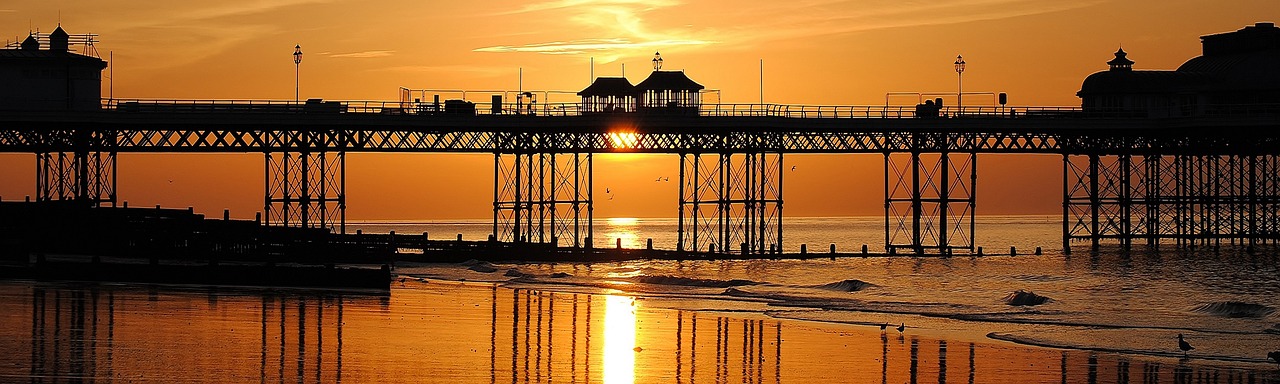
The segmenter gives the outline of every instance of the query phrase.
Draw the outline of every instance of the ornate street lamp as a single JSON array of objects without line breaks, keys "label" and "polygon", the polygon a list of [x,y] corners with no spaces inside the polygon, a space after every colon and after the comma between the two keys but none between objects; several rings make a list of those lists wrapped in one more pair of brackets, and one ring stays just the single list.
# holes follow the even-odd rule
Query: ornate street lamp
[{"label": "ornate street lamp", "polygon": [[962,110],[962,94],[963,96],[962,87],[962,74],[965,68],[965,64],[966,64],[961,55],[958,55],[956,61],[954,62],[955,70],[958,76],[957,106],[957,116]]},{"label": "ornate street lamp", "polygon": [[654,59],[652,60],[654,69],[656,71],[660,70],[663,62],[663,60],[661,57],[659,52],[655,52]]},{"label": "ornate street lamp", "polygon": [[295,66],[295,103],[299,102],[299,91],[300,69],[300,64],[302,60],[303,54],[300,48],[300,45],[295,45],[295,50],[293,54]]}]

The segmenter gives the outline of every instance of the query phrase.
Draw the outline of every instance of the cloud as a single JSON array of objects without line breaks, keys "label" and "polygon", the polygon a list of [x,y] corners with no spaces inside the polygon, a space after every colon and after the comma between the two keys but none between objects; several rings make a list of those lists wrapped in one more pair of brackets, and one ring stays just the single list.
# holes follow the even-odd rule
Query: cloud
[{"label": "cloud", "polygon": [[584,39],[561,42],[561,41],[520,45],[506,45],[477,48],[475,52],[529,52],[549,54],[576,54],[593,52],[643,48],[647,49],[656,47],[660,48],[665,47],[712,44],[712,41],[700,40],[654,40],[634,42],[624,38],[612,38],[610,39]]},{"label": "cloud", "polygon": [[[654,48],[665,49],[715,45],[730,49],[749,48],[772,41],[809,38],[881,29],[952,24],[1055,12],[1094,5],[1104,0],[1088,0],[1065,2],[1054,0],[972,0],[909,2],[897,0],[794,0],[783,2],[768,0],[745,0],[736,2],[730,7],[672,0],[553,0],[530,4],[505,14],[540,13],[538,18],[567,21],[571,26],[562,29],[576,34],[549,41],[515,43],[474,48],[474,52],[520,52],[550,54],[575,54],[590,53],[616,57]],[[697,18],[709,24],[689,25],[688,14],[707,15]]]},{"label": "cloud", "polygon": [[497,13],[501,15],[526,13],[578,7],[603,6],[618,5],[643,6],[640,8],[661,8],[680,4],[680,2],[675,0],[556,0],[530,4],[525,6],[517,10]]},{"label": "cloud", "polygon": [[681,5],[679,0],[554,0],[531,4],[507,14],[541,12],[540,18],[567,21],[575,26],[564,30],[581,31],[581,37],[560,40],[487,46],[472,49],[476,52],[515,52],[566,55],[589,53],[601,55],[606,62],[620,56],[656,48],[667,49],[715,44],[714,40],[700,38],[687,28],[670,29],[660,28],[656,29],[644,18],[645,14]]},{"label": "cloud", "polygon": [[396,66],[371,69],[371,71],[396,72],[413,73],[417,74],[428,73],[436,73],[452,75],[456,75],[460,73],[467,73],[482,76],[493,76],[508,75],[515,72],[516,68],[510,67],[482,66],[456,65],[442,65],[438,66],[420,65],[410,65],[406,66]]},{"label": "cloud", "polygon": [[331,54],[327,52],[320,54],[333,58],[376,58],[392,56],[395,51],[391,50],[371,50],[373,51],[368,51],[336,54]]}]

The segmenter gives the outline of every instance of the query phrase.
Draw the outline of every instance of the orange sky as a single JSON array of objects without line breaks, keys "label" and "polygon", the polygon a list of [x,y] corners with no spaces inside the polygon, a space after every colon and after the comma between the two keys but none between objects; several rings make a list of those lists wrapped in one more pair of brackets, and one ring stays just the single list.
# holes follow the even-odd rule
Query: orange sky
[{"label": "orange sky", "polygon": [[[1275,0],[1201,1],[1089,1],[977,0],[910,2],[891,0],[832,1],[548,0],[469,2],[446,1],[238,0],[151,3],[120,0],[86,2],[17,0],[0,3],[0,34],[17,41],[31,28],[48,33],[60,22],[71,33],[97,33],[102,57],[114,51],[114,97],[121,98],[292,99],[294,90],[293,45],[300,44],[306,56],[301,66],[301,97],[340,100],[394,100],[398,88],[579,90],[589,84],[592,57],[596,76],[626,75],[635,84],[648,74],[653,51],[662,51],[666,69],[683,69],[692,79],[721,92],[722,103],[754,103],[760,99],[760,60],[764,60],[763,99],[770,104],[883,105],[887,92],[955,92],[956,78],[952,63],[958,53],[966,57],[965,92],[1007,92],[1012,105],[1079,105],[1074,95],[1085,75],[1101,70],[1121,43],[1138,69],[1172,69],[1200,52],[1199,36],[1236,30],[1256,22],[1280,19]],[[349,219],[487,218],[492,214],[492,155],[425,155],[350,154],[348,160]],[[262,208],[262,155],[120,155],[119,196],[133,205],[195,206],[198,211],[218,215],[227,207],[235,217],[250,217]],[[882,158],[877,155],[794,155],[784,160],[798,170],[785,176],[787,216],[883,214]],[[1061,210],[1061,157],[985,155],[979,159],[978,213],[1055,213]],[[612,201],[597,200],[596,216],[675,216],[676,182],[656,186],[653,178],[678,174],[678,158],[673,155],[609,155],[596,158],[596,187],[622,191]],[[0,159],[0,197],[9,200],[34,193],[34,157],[4,153]],[[965,105],[992,104],[991,97],[971,96]]]}]

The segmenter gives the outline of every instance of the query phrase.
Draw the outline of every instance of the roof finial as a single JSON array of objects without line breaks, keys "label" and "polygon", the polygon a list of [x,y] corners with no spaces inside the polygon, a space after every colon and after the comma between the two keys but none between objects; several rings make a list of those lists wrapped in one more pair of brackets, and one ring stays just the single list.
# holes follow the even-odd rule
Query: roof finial
[{"label": "roof finial", "polygon": [[1123,50],[1122,45],[1115,54],[1115,58],[1108,62],[1112,71],[1125,71],[1132,70],[1133,61],[1127,58],[1127,53]]}]

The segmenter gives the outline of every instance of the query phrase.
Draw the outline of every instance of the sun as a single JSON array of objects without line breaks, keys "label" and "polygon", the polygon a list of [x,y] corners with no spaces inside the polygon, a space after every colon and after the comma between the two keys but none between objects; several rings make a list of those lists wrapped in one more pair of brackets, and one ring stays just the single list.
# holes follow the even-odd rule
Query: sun
[{"label": "sun", "polygon": [[637,133],[630,131],[614,131],[607,134],[609,142],[610,148],[615,149],[632,149],[637,147],[639,143],[639,136]]}]

